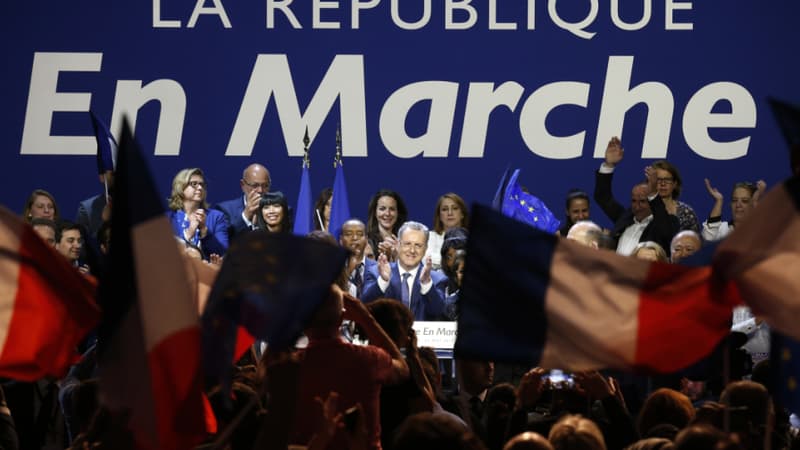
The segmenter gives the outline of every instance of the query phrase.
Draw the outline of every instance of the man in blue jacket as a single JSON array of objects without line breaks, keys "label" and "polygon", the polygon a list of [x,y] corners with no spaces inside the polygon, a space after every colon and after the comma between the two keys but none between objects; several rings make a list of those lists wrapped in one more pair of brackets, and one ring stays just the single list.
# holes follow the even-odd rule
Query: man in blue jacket
[{"label": "man in blue jacket", "polygon": [[244,196],[218,203],[211,208],[223,211],[229,222],[228,236],[231,241],[237,235],[252,229],[255,222],[255,216],[258,212],[260,200],[263,194],[269,192],[271,181],[270,174],[265,166],[258,164],[251,164],[244,170],[240,185]]},{"label": "man in blue jacket", "polygon": [[444,292],[447,285],[447,277],[440,273],[433,271],[430,256],[422,265],[422,259],[426,252],[429,232],[427,227],[421,223],[409,221],[403,224],[398,231],[398,258],[396,263],[389,263],[385,255],[378,257],[378,277],[372,271],[366,271],[362,299],[365,303],[380,298],[391,298],[402,302],[412,310],[416,320],[430,321],[435,320],[442,320],[446,304]]}]

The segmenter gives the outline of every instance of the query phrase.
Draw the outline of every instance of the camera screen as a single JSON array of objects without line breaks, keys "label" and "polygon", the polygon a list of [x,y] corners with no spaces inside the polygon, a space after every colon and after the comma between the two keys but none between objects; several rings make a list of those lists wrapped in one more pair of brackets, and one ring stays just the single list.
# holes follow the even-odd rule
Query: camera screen
[{"label": "camera screen", "polygon": [[571,374],[565,373],[560,370],[554,369],[549,372],[545,377],[553,388],[557,388],[574,387],[574,380]]}]

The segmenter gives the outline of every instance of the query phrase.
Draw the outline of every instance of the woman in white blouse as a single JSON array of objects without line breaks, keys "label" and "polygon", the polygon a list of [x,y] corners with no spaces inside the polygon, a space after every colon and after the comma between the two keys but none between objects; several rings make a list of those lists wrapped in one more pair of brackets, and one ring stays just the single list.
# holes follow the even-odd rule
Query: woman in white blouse
[{"label": "woman in white blouse", "polygon": [[763,193],[766,187],[766,183],[761,179],[757,183],[745,182],[738,182],[734,186],[731,198],[731,206],[732,220],[729,222],[721,220],[722,208],[724,197],[721,192],[712,186],[709,179],[705,179],[706,189],[715,201],[708,219],[702,223],[702,236],[705,241],[717,241],[722,239],[728,235],[733,229],[736,223],[739,223],[750,213],[757,203],[758,199]]},{"label": "woman in white blouse", "polygon": [[464,200],[458,195],[451,192],[443,195],[439,198],[435,210],[432,229],[430,230],[426,255],[431,257],[433,269],[439,269],[442,263],[441,258],[441,249],[444,238],[444,234],[448,230],[456,227],[467,228],[468,222],[468,211]]}]

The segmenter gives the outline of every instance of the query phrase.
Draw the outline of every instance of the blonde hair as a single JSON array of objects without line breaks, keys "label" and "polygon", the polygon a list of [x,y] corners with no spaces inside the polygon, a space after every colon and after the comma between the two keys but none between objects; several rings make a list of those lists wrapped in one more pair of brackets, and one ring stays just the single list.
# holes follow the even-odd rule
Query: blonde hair
[{"label": "blonde hair", "polygon": [[579,415],[566,415],[559,420],[551,429],[548,438],[550,442],[555,450],[607,450],[602,433],[596,424],[592,421]]},{"label": "blonde hair", "polygon": [[[174,178],[172,184],[172,191],[170,196],[168,199],[168,206],[170,209],[175,211],[183,209],[183,192],[189,184],[191,177],[195,175],[202,177],[205,183],[205,178],[201,169],[197,168],[187,168],[178,172]],[[207,191],[204,187],[203,192],[203,198],[201,204],[202,208],[207,209],[208,205],[206,201]]]},{"label": "blonde hair", "polygon": [[23,211],[22,217],[25,222],[30,223],[32,219],[31,215],[31,211],[33,207],[35,201],[38,196],[42,196],[48,198],[52,202],[53,206],[54,214],[53,221],[57,222],[60,220],[58,207],[53,195],[46,191],[41,189],[36,189],[31,193],[26,202]]},{"label": "blonde hair", "polygon": [[462,215],[461,223],[456,226],[464,228],[468,228],[468,217],[469,213],[465,201],[457,194],[451,192],[440,196],[437,202],[434,215],[433,224],[433,230],[437,233],[442,234],[445,230],[444,225],[441,220],[440,215],[440,209],[444,200],[448,199],[453,201],[460,208]]},{"label": "blonde hair", "polygon": [[650,249],[655,251],[658,262],[669,262],[669,259],[663,247],[659,244],[655,242],[651,241],[645,241],[639,243],[631,254],[632,257],[637,257],[638,252],[644,249]]}]

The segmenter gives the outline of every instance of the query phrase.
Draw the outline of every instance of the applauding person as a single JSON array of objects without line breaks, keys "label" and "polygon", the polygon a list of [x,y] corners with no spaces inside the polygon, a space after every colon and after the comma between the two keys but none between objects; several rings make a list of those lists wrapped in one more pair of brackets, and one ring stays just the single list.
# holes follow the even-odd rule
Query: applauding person
[{"label": "applauding person", "polygon": [[172,184],[172,193],[169,199],[169,210],[167,214],[173,227],[173,231],[178,238],[202,250],[205,260],[212,254],[223,256],[228,246],[228,223],[224,215],[221,211],[213,209],[209,210],[206,202],[207,186],[202,170],[196,168],[182,169],[175,177]]},{"label": "applauding person", "polygon": [[722,212],[722,206],[724,198],[721,192],[712,186],[709,179],[705,179],[706,188],[709,194],[715,201],[708,218],[702,225],[702,237],[707,241],[717,241],[722,239],[728,235],[732,230],[736,223],[740,223],[750,212],[756,205],[759,198],[766,189],[766,183],[761,179],[755,184],[748,182],[738,182],[734,186],[731,198],[731,206],[732,220],[729,222],[721,220]]},{"label": "applauding person", "polygon": [[396,250],[397,244],[397,234],[401,224],[405,222],[408,216],[408,212],[405,203],[398,193],[394,191],[382,189],[375,194],[370,201],[368,209],[367,232],[368,243],[372,250],[373,255],[385,254],[390,261],[394,261],[397,256]]},{"label": "applauding person", "polygon": [[[597,204],[614,224],[612,235],[617,242],[616,252],[625,255],[631,255],[640,242],[651,241],[658,243],[662,248],[668,248],[672,238],[679,230],[679,221],[677,217],[667,213],[663,197],[659,196],[653,183],[646,182],[636,184],[631,191],[631,206],[627,209],[614,198],[612,191],[612,179],[616,166],[623,160],[624,152],[619,139],[615,137],[610,140],[605,153],[605,160],[597,172],[594,193],[594,199]],[[655,175],[656,171],[647,171]],[[653,180],[658,184],[654,176]]]},{"label": "applauding person", "polygon": [[443,316],[445,309],[445,300],[444,291],[447,285],[447,278],[440,273],[432,270],[432,264],[429,256],[423,265],[422,262],[426,250],[428,238],[428,230],[426,226],[417,222],[407,222],[400,227],[398,245],[398,259],[396,263],[390,263],[385,253],[378,257],[378,277],[368,271],[365,276],[362,300],[368,302],[382,297],[391,298],[400,301],[412,310],[416,320],[438,320]]}]

